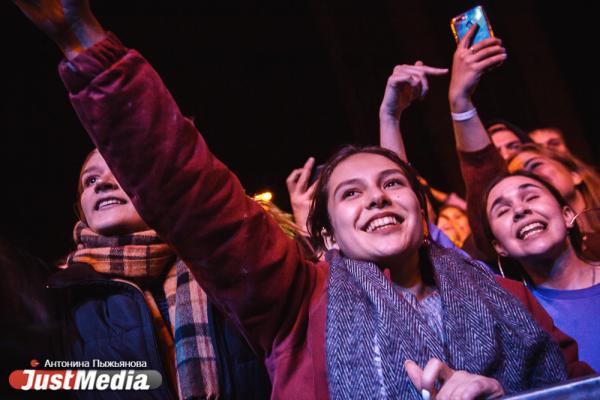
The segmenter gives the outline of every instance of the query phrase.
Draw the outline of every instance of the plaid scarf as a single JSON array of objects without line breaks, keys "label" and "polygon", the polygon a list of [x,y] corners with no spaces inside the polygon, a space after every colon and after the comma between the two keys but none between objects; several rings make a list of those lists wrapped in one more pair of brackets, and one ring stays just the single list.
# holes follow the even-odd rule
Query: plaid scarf
[{"label": "plaid scarf", "polygon": [[[74,227],[74,239],[77,249],[67,257],[67,266],[77,263],[88,264],[98,272],[111,277],[121,278],[140,284],[144,289],[144,297],[149,308],[159,341],[159,346],[163,360],[168,360],[166,368],[172,382],[177,384],[179,396],[183,400],[198,399],[215,399],[219,397],[217,368],[215,355],[208,329],[207,297],[184,263],[176,258],[175,253],[158,236],[155,231],[151,230],[113,237],[102,236],[95,233],[84,222],[80,221]],[[168,308],[170,327],[166,325],[152,292],[146,289],[152,282],[165,276],[163,286]]]},{"label": "plaid scarf", "polygon": [[496,284],[493,276],[476,263],[467,260],[454,251],[443,249],[432,243],[422,253],[422,257],[428,257],[433,267],[433,276],[442,300],[443,339],[439,337],[423,318],[396,290],[375,264],[345,258],[338,252],[328,252],[327,259],[331,267],[329,281],[326,332],[326,353],[330,395],[332,399],[361,399],[365,398],[390,399],[421,399],[403,367],[405,359],[412,359],[423,368],[433,356],[445,362],[452,368],[491,377],[498,380],[508,394],[566,379],[566,372],[562,356],[557,346],[536,324],[519,302]]}]

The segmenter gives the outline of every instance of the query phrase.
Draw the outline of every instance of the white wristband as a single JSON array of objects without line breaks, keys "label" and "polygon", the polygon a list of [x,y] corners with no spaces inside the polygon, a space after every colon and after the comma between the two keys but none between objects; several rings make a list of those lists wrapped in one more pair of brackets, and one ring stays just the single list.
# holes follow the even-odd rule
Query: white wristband
[{"label": "white wristband", "polygon": [[454,121],[459,121],[457,122],[469,120],[477,115],[477,111],[476,108],[473,108],[469,110],[461,113],[455,113],[451,112],[451,116]]}]

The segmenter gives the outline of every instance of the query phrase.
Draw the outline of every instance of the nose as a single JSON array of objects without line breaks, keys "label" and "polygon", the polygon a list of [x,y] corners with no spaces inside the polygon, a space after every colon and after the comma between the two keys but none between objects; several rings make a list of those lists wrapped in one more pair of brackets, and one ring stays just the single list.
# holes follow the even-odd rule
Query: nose
[{"label": "nose", "polygon": [[107,191],[114,190],[118,189],[118,185],[115,179],[111,176],[103,176],[102,178],[97,181],[95,186],[94,189],[95,193],[99,193]]},{"label": "nose", "polygon": [[518,221],[526,216],[531,214],[532,212],[528,206],[524,205],[517,205],[514,210],[513,219],[515,222]]},{"label": "nose", "polygon": [[391,201],[386,192],[380,189],[376,189],[371,192],[368,204],[367,209],[382,208],[390,205]]}]

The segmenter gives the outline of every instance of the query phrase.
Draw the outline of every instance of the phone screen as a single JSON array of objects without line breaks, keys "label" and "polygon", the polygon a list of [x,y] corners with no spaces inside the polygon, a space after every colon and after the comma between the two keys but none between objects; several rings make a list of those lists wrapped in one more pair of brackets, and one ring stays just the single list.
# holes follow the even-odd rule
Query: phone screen
[{"label": "phone screen", "polygon": [[482,6],[477,6],[455,17],[451,21],[451,28],[457,43],[465,36],[468,31],[474,24],[478,25],[478,28],[472,41],[471,45],[487,38],[494,37],[493,31]]}]

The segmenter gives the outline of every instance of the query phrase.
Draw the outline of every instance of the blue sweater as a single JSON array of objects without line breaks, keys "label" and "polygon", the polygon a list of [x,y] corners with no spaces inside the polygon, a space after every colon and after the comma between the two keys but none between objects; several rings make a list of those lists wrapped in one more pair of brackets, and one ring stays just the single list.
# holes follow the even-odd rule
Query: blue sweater
[{"label": "blue sweater", "polygon": [[535,287],[531,291],[552,317],[557,327],[575,339],[579,345],[579,357],[582,361],[586,361],[595,370],[600,371],[600,283],[588,288],[577,290],[559,290]]}]

